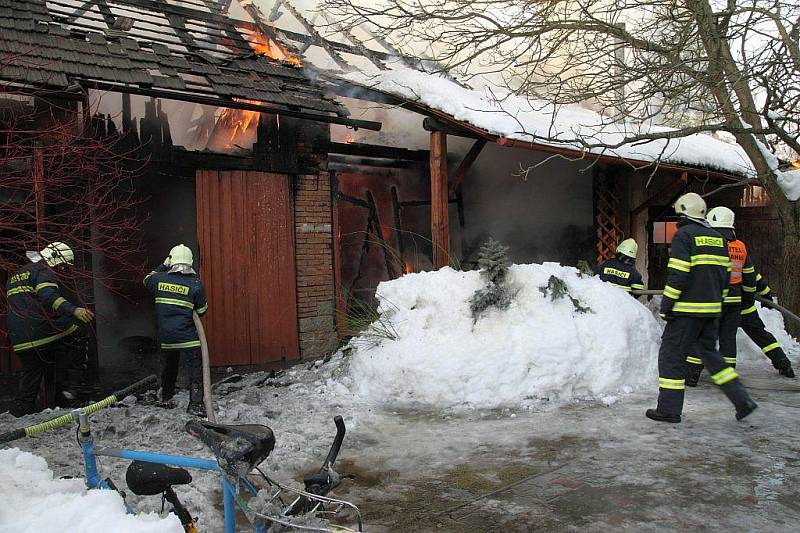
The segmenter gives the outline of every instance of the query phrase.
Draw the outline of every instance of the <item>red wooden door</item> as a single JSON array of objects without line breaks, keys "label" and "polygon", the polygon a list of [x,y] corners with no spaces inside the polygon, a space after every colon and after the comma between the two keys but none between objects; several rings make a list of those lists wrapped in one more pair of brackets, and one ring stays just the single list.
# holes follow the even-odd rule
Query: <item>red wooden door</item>
[{"label": "red wooden door", "polygon": [[211,363],[215,366],[260,364],[299,357],[296,302],[296,289],[293,214],[288,175],[243,171],[202,171],[197,171],[196,192],[198,244],[200,253],[199,272],[206,289],[209,310],[203,321],[209,343]]}]

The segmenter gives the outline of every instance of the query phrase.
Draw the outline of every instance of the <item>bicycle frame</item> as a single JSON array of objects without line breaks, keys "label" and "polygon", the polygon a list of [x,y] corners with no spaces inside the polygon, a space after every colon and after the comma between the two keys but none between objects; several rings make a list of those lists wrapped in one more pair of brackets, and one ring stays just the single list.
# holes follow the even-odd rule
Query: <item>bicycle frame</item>
[{"label": "bicycle frame", "polygon": [[[220,475],[222,483],[225,533],[235,533],[236,527],[236,489],[225,476],[216,461],[207,459],[184,456],[162,454],[116,448],[98,447],[94,442],[89,425],[88,414],[79,409],[75,413],[79,423],[79,435],[78,439],[82,450],[87,488],[94,489],[116,490],[108,481],[101,478],[97,465],[96,456],[103,456],[114,457],[215,472]],[[254,485],[244,477],[238,477],[238,484],[254,497],[258,492]],[[258,526],[253,526],[253,530],[257,533],[265,533],[265,528]],[[126,501],[125,506],[129,513],[134,513]]]}]

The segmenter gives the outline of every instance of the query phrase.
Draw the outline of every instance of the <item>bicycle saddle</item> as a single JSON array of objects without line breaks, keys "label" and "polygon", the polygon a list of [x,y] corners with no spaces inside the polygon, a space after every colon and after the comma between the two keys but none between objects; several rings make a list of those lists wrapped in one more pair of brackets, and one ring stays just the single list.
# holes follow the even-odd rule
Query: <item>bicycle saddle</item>
[{"label": "bicycle saddle", "polygon": [[126,481],[129,488],[135,495],[152,495],[161,494],[171,486],[188,484],[192,482],[192,478],[189,472],[182,468],[175,468],[160,464],[151,463],[140,461],[133,461],[129,466],[126,472]]},{"label": "bicycle saddle", "polygon": [[243,476],[268,457],[275,445],[275,439],[272,431],[268,426],[254,424],[240,425],[231,425],[215,424],[204,421],[191,420],[185,426],[187,432],[191,435],[198,438],[212,450],[221,468],[230,475],[237,476]]}]

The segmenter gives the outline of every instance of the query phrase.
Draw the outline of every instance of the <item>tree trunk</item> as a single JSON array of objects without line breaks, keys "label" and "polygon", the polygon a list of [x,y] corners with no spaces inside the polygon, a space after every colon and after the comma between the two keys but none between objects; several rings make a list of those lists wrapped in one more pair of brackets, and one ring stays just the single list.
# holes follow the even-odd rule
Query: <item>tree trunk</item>
[{"label": "tree trunk", "polygon": [[[781,304],[796,314],[800,311],[800,276],[798,270],[800,266],[800,237],[795,233],[789,232],[784,229],[783,260],[781,268],[781,289],[778,295]],[[786,328],[789,333],[796,338],[800,338],[800,324],[792,320],[786,320]]]}]

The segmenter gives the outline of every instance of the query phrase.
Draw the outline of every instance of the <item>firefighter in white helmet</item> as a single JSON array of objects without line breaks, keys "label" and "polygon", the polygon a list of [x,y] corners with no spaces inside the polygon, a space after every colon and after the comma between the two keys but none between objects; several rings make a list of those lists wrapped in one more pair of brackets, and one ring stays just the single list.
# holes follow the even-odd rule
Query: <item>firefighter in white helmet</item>
[{"label": "firefighter in white helmet", "polygon": [[57,380],[57,399],[75,400],[77,386],[80,381],[83,367],[80,352],[72,341],[81,324],[90,322],[95,317],[90,310],[71,303],[62,294],[59,278],[67,266],[74,264],[74,251],[64,242],[53,242],[38,252],[28,252],[28,257],[31,261],[9,278],[6,285],[6,294],[8,301],[7,328],[13,351],[17,354],[22,365],[22,372],[17,396],[11,410],[12,414],[19,416],[37,411],[36,401],[42,380],[51,374],[54,366]]},{"label": "firefighter in white helmet", "polygon": [[630,238],[624,240],[617,245],[615,256],[612,258],[602,262],[596,267],[595,272],[602,280],[627,292],[634,290],[643,290],[645,287],[643,283],[642,276],[636,268],[635,263],[638,252],[638,245],[634,239]]},{"label": "firefighter in white helmet", "polygon": [[[706,218],[709,225],[721,234],[726,239],[731,266],[729,281],[729,289],[723,300],[722,311],[719,323],[719,349],[726,364],[735,368],[737,355],[736,335],[741,319],[740,311],[744,301],[747,306],[752,305],[755,291],[755,270],[749,257],[744,243],[736,238],[734,231],[734,212],[725,207],[720,206],[714,208],[709,211]],[[702,360],[690,353],[687,357],[687,368],[686,385],[693,387],[697,385],[704,366]]]},{"label": "firefighter in white helmet", "polygon": [[736,371],[725,363],[716,346],[723,300],[728,291],[730,264],[726,240],[705,221],[706,203],[697,193],[687,193],[680,197],[674,205],[675,211],[681,218],[671,244],[667,283],[664,289],[660,311],[667,323],[663,333],[658,359],[659,381],[659,392],[657,408],[647,410],[646,416],[654,420],[675,423],[680,422],[684,402],[686,367],[685,358],[696,346],[695,354],[709,370],[712,379],[722,390],[735,407],[737,421],[746,417],[757,407],[738,378]]},{"label": "firefighter in white helmet", "polygon": [[193,257],[191,250],[182,243],[172,248],[169,255],[162,264],[144,278],[144,284],[155,299],[161,355],[161,400],[164,405],[170,405],[174,395],[180,359],[185,358],[188,363],[190,386],[190,395],[187,412],[196,416],[206,416],[203,400],[203,375],[199,336],[193,320],[193,311],[202,316],[208,309],[203,285],[192,267]]},{"label": "firefighter in white helmet", "polygon": [[[788,377],[795,377],[791,363],[774,337],[767,331],[756,310],[755,303],[755,293],[767,297],[771,291],[756,270],[748,253],[745,243],[737,238],[735,232],[735,213],[727,207],[719,206],[709,211],[707,218],[709,224],[722,234],[728,241],[729,254],[732,264],[730,291],[723,304],[723,313],[720,324],[720,349],[727,363],[734,367],[736,363],[736,333],[739,326],[757,344],[781,375]],[[687,373],[687,385],[695,386],[702,370],[702,362],[687,357],[689,369]]]}]

